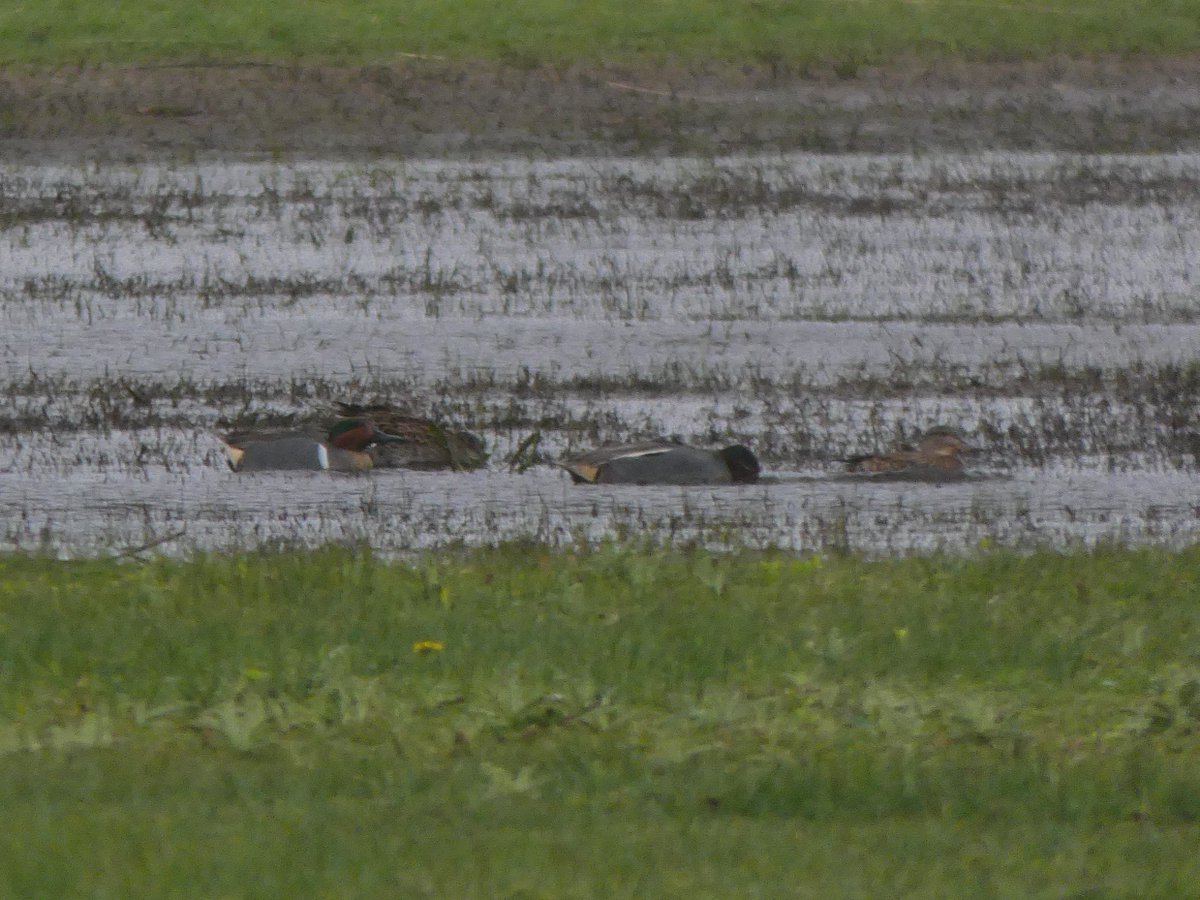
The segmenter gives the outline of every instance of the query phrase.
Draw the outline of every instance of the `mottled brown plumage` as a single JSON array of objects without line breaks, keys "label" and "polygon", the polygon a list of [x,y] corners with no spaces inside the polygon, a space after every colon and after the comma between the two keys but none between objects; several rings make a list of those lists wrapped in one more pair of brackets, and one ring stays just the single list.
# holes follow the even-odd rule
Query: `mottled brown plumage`
[{"label": "mottled brown plumage", "polygon": [[916,449],[907,448],[883,454],[855,456],[846,460],[847,472],[881,479],[906,480],[946,481],[962,478],[965,474],[963,455],[976,451],[959,434],[949,429],[935,428],[926,433],[919,442]]},{"label": "mottled brown plumage", "polygon": [[472,470],[484,466],[487,460],[486,444],[481,438],[465,430],[448,427],[433,420],[411,415],[385,403],[361,404],[340,402],[336,405],[341,416],[366,416],[373,420],[384,432],[401,437],[401,441],[377,446],[370,451],[377,467],[388,468]]}]

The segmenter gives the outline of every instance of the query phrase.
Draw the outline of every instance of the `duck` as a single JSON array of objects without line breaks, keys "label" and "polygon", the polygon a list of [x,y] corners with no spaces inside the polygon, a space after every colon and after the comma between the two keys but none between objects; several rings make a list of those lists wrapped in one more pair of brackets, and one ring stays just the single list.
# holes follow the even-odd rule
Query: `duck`
[{"label": "duck", "polygon": [[406,438],[380,430],[370,418],[348,417],[337,421],[330,429],[324,442],[304,432],[272,435],[244,433],[224,436],[231,469],[236,472],[278,471],[293,470],[360,472],[372,469],[375,460],[367,450],[371,446],[404,442]]},{"label": "duck", "polygon": [[881,480],[948,481],[965,478],[964,455],[977,451],[954,429],[938,426],[927,431],[918,442],[916,449],[906,448],[888,453],[853,456],[846,461],[846,472]]},{"label": "duck", "polygon": [[428,470],[447,469],[455,471],[467,471],[484,467],[488,457],[484,440],[468,431],[447,426],[434,420],[411,415],[385,403],[366,404],[339,402],[335,404],[339,414],[345,417],[367,417],[387,433],[401,437],[403,441],[380,443],[370,451],[376,468],[402,468]]},{"label": "duck", "polygon": [[563,461],[558,465],[569,473],[575,484],[635,484],[646,485],[753,484],[759,479],[760,463],[749,447],[738,444],[714,451],[696,448],[679,442],[660,440],[604,446]]}]

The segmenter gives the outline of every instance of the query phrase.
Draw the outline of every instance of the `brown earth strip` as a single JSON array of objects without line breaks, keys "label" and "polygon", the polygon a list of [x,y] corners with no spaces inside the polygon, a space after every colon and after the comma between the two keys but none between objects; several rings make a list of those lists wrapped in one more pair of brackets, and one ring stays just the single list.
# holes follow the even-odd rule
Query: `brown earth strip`
[{"label": "brown earth strip", "polygon": [[7,161],[219,157],[409,157],[506,153],[561,155],[749,152],[800,149],[833,152],[977,151],[991,149],[1166,152],[1200,144],[1200,57],[1161,60],[1053,60],[1035,63],[911,65],[861,71],[848,78],[819,71],[800,76],[755,67],[696,70],[529,70],[421,59],[350,68],[261,64],[189,64],[40,70],[0,67],[0,155]]}]

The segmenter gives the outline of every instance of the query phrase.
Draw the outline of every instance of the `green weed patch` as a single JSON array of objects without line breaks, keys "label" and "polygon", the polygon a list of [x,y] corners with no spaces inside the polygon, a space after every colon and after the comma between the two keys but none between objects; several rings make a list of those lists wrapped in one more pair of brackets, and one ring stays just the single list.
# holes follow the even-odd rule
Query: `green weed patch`
[{"label": "green weed patch", "polygon": [[0,14],[0,60],[48,65],[149,60],[325,62],[362,63],[417,57],[457,60],[492,60],[520,67],[582,63],[753,63],[802,69],[814,66],[852,75],[859,67],[904,59],[1018,59],[1054,55],[1189,53],[1200,48],[1200,5],[1194,0],[1132,4],[1118,0],[1016,0],[998,5],[959,0],[793,0],[733,4],[699,0],[658,3],[613,2],[586,4],[547,0],[520,3],[369,0],[355,4],[318,0],[299,3],[204,4],[134,0],[100,5],[69,0],[50,0],[12,5]]},{"label": "green weed patch", "polygon": [[1067,890],[1178,897],[1200,874],[1193,849],[1200,834],[1200,551],[1131,550],[876,561],[750,553],[729,555],[607,548],[572,554],[518,547],[461,555],[445,553],[402,564],[343,549],[133,562],[63,562],[16,555],[0,560],[0,799],[9,825],[0,844],[0,893],[23,896],[401,892],[411,896],[555,896],[784,895],[800,882],[819,895],[1059,896]]}]

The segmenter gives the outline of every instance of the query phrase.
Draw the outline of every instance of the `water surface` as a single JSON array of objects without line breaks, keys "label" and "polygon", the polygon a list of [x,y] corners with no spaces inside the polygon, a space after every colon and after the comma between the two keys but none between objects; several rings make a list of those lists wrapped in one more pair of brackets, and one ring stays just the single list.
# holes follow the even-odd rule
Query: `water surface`
[{"label": "water surface", "polygon": [[[0,382],[0,547],[117,554],[152,542],[171,552],[280,543],[365,542],[385,552],[520,539],[557,544],[621,537],[883,553],[972,548],[982,542],[1061,547],[1105,540],[1181,544],[1197,538],[1200,365],[1200,155],[1098,156],[999,153],[967,156],[782,156],[709,159],[339,163],[0,167]],[[472,429],[488,440],[493,460],[488,472],[237,476],[226,470],[218,432],[238,424],[286,425],[328,417],[333,400],[385,399]],[[772,479],[751,488],[577,488],[551,462],[572,449],[663,434],[711,447],[742,440],[758,450]],[[902,443],[935,423],[957,426],[982,448],[972,481],[946,486],[862,483],[837,479],[840,457]],[[533,432],[541,436],[531,469],[511,471],[504,459]]]}]

